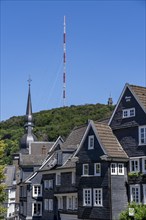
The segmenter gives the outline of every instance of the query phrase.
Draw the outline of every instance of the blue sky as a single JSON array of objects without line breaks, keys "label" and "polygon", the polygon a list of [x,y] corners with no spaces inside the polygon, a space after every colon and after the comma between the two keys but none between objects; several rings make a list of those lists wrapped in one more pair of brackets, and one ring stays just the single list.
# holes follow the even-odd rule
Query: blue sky
[{"label": "blue sky", "polygon": [[114,1],[108,0],[98,1],[46,1],[40,0],[27,1],[1,0],[1,84],[1,120],[5,120],[13,116],[24,115],[26,110],[26,105],[28,90],[28,85],[27,81],[30,75],[32,80],[31,89],[33,112],[55,108],[64,106],[62,97],[63,83],[63,17],[66,16],[66,54],[67,58],[66,69],[66,106],[101,103],[106,104],[111,93],[115,105],[126,82],[127,83],[143,86],[146,86],[146,66],[145,62],[146,54],[145,48],[146,33],[145,10],[146,4],[144,0],[118,0]]}]

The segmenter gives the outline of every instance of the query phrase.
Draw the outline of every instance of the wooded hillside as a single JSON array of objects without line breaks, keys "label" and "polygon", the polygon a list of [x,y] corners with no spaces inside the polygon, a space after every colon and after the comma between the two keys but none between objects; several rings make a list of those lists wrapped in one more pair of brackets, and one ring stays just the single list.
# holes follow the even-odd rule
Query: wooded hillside
[{"label": "wooded hillside", "polygon": [[[37,137],[39,141],[54,141],[60,135],[65,139],[71,130],[76,126],[87,123],[88,119],[97,120],[106,118],[110,116],[113,111],[114,106],[110,106],[101,104],[87,104],[85,105],[64,107],[43,111],[33,114],[35,127],[34,129],[34,133]],[[11,155],[19,150],[19,141],[24,133],[24,116],[19,116],[17,117],[13,117],[7,120],[0,123],[0,130],[1,128],[0,136],[0,140],[4,140],[7,146],[5,152],[5,156],[3,159],[4,164],[11,164]]]}]

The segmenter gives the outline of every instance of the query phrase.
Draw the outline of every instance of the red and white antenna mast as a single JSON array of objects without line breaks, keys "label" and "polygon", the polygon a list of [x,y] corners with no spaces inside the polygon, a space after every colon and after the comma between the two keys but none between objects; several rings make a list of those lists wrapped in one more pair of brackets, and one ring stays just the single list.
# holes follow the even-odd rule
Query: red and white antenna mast
[{"label": "red and white antenna mast", "polygon": [[63,106],[65,106],[66,102],[66,18],[64,15],[64,26],[63,41]]}]

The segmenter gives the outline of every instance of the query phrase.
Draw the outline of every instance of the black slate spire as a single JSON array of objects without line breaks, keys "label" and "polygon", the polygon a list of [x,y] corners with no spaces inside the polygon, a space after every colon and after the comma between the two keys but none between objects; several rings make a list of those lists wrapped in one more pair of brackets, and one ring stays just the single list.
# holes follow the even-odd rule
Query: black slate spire
[{"label": "black slate spire", "polygon": [[[29,87],[28,90],[27,107],[26,107],[25,124],[24,123],[25,133],[21,139],[20,144],[20,148],[23,149],[27,149],[29,150],[30,143],[36,141],[37,141],[37,139],[35,135],[33,133],[33,129],[34,125],[33,120],[32,109],[31,96],[31,92],[30,88],[31,84],[30,84],[32,80],[29,77],[28,84]],[[23,152],[25,152],[24,150]]]},{"label": "black slate spire", "polygon": [[27,106],[26,111],[26,115],[25,119],[26,123],[25,123],[24,127],[32,126],[33,127],[34,126],[33,122],[32,109],[31,97],[31,93],[30,88],[31,84],[30,84],[32,80],[30,78],[28,81],[29,85],[28,83],[29,86],[28,93]]}]

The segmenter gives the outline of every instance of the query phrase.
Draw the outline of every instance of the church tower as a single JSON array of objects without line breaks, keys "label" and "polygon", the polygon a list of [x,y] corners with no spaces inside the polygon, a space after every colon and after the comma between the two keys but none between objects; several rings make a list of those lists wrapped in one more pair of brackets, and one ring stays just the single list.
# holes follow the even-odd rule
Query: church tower
[{"label": "church tower", "polygon": [[21,153],[27,154],[29,153],[29,149],[30,143],[35,142],[33,141],[37,141],[37,139],[35,135],[33,133],[34,124],[33,121],[32,111],[31,94],[30,88],[31,86],[31,79],[29,79],[28,82],[28,95],[26,111],[25,120],[24,129],[25,127],[25,133],[22,137],[20,141],[20,149]]}]

